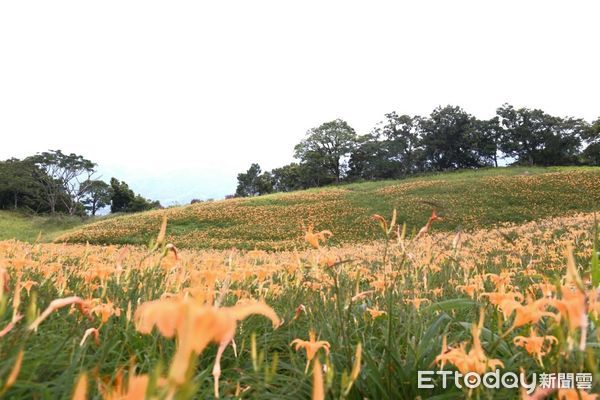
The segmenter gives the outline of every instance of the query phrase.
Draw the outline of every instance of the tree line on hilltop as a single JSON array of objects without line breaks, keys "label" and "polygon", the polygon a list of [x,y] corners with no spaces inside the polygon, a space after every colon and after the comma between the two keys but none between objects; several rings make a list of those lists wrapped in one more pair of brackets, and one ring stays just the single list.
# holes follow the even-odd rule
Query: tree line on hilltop
[{"label": "tree line on hilltop", "polygon": [[21,209],[36,213],[65,214],[82,216],[87,214],[94,215],[103,208],[110,206],[111,212],[137,212],[162,207],[158,201],[151,201],[133,192],[125,182],[113,178],[107,183],[96,177],[96,164],[80,155],[64,153],[60,150],[51,150],[21,159],[13,158],[0,162],[0,209]]},{"label": "tree line on hilltop", "polygon": [[304,189],[337,183],[365,180],[396,179],[423,172],[498,167],[501,160],[514,165],[545,166],[568,165],[600,165],[600,118],[591,123],[579,118],[553,116],[539,109],[517,108],[506,103],[497,109],[495,118],[481,121],[458,106],[437,107],[428,117],[400,115],[395,112],[385,114],[385,119],[376,125],[370,133],[359,135],[345,120],[337,119],[308,130],[305,137],[294,149],[294,157],[299,161],[264,172],[256,162],[245,172],[238,174],[238,184],[235,196],[243,197]]}]

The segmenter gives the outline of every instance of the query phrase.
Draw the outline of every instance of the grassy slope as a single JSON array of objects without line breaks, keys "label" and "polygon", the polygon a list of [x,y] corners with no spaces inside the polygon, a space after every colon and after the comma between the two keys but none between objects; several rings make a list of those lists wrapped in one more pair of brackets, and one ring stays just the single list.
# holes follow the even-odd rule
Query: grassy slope
[{"label": "grassy slope", "polygon": [[28,242],[33,242],[37,240],[39,235],[40,241],[46,242],[50,241],[69,230],[82,225],[83,221],[80,217],[58,216],[54,217],[46,216],[33,216],[11,211],[4,211],[0,210],[0,240],[4,240],[15,239]]},{"label": "grassy slope", "polygon": [[258,248],[267,249],[292,248],[300,242],[302,224],[314,223],[317,229],[330,229],[335,235],[332,239],[334,243],[368,241],[375,237],[376,231],[370,217],[374,212],[388,217],[394,207],[398,209],[398,222],[406,222],[410,229],[417,229],[425,223],[434,205],[443,218],[436,229],[468,229],[508,222],[521,222],[549,216],[557,216],[582,211],[600,211],[600,168],[506,168],[438,174],[396,181],[385,181],[361,183],[289,193],[282,193],[248,199],[237,199],[198,204],[114,218],[85,226],[63,235],[57,239],[74,242],[143,244],[156,235],[162,216],[166,214],[169,219],[168,240],[180,247],[201,248]]}]

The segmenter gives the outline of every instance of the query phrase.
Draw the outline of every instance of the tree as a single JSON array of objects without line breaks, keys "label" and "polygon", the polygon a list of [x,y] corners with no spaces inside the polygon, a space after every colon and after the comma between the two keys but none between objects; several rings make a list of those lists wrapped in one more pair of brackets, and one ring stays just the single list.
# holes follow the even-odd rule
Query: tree
[{"label": "tree", "polygon": [[39,185],[35,178],[36,174],[40,171],[35,171],[36,167],[34,164],[28,161],[13,158],[8,160],[0,162],[0,200],[5,199],[12,204],[12,208],[16,209],[20,207],[21,203],[27,200],[33,200],[33,202],[39,202]]},{"label": "tree", "polygon": [[336,183],[340,181],[345,169],[344,160],[355,147],[357,138],[354,129],[346,122],[340,119],[325,123],[308,131],[304,140],[295,146],[295,157],[299,159],[304,163],[310,163],[322,167],[332,174]]},{"label": "tree", "polygon": [[113,177],[110,181],[110,197],[111,213],[124,212],[128,213],[133,212],[137,212],[160,208],[162,207],[159,201],[152,201],[134,193],[134,191],[129,188],[128,184]]},{"label": "tree", "polygon": [[39,169],[37,177],[43,192],[44,198],[47,203],[52,214],[56,213],[57,202],[62,201],[68,212],[73,215],[80,204],[81,198],[85,195],[87,187],[86,185],[91,179],[94,173],[96,164],[80,156],[73,153],[66,155],[60,150],[50,150],[47,152],[43,152],[29,158]]},{"label": "tree", "polygon": [[496,111],[504,129],[503,139],[500,148],[506,155],[514,158],[518,164],[539,165],[561,165],[575,163],[582,141],[582,136],[588,128],[586,122],[580,119],[554,117],[541,110],[524,108],[516,109],[512,105],[505,104]]},{"label": "tree", "polygon": [[273,169],[271,173],[273,177],[273,182],[274,190],[278,192],[287,192],[297,190],[304,189],[302,178],[302,173],[300,164],[296,163],[292,163],[278,168]]},{"label": "tree", "polygon": [[498,155],[500,143],[504,133],[502,128],[500,125],[498,117],[487,120],[483,120],[475,119],[472,121],[475,144],[475,149],[480,165],[493,165],[494,167],[498,167]]},{"label": "tree", "polygon": [[586,147],[582,154],[582,159],[583,163],[596,166],[600,166],[600,117],[590,125],[582,137],[585,139]]},{"label": "tree", "polygon": [[260,195],[274,192],[274,179],[271,173],[267,172],[261,173],[261,168],[258,163],[253,163],[245,173],[240,173],[237,178],[238,184],[236,191],[236,197],[244,197]]},{"label": "tree", "polygon": [[135,197],[134,193],[125,182],[120,181],[113,177],[110,181],[111,209],[111,213],[123,212],[127,212],[128,208]]},{"label": "tree", "polygon": [[385,120],[380,123],[375,129],[375,133],[385,138],[385,146],[388,150],[388,158],[397,165],[396,172],[394,175],[405,175],[413,173],[422,169],[422,162],[423,154],[421,146],[421,119],[419,116],[399,115],[395,112],[385,114]]},{"label": "tree", "polygon": [[81,201],[87,211],[89,211],[92,216],[95,216],[98,210],[110,205],[111,201],[111,195],[110,186],[102,180],[94,180],[86,183],[86,197]]},{"label": "tree", "polygon": [[322,170],[314,170],[308,164],[290,163],[282,167],[273,169],[271,173],[273,185],[273,190],[277,192],[286,192],[305,189],[316,186],[318,187],[323,174],[327,174]]},{"label": "tree", "polygon": [[431,169],[439,171],[466,168],[475,168],[481,166],[476,150],[476,141],[473,128],[473,117],[459,107],[447,106],[436,108],[429,117],[421,120],[420,125],[423,133],[422,142],[427,165]]},{"label": "tree", "polygon": [[369,134],[358,137],[357,144],[350,155],[348,164],[349,168],[348,175],[348,179],[365,179],[369,180],[376,179],[384,179],[391,178],[398,175],[400,167],[397,161],[390,157],[389,142],[379,140],[378,134]]},{"label": "tree", "polygon": [[561,118],[559,117],[554,117],[554,125],[551,134],[547,136],[544,147],[540,152],[540,159],[537,163],[543,165],[567,165],[578,164],[583,138],[589,128],[589,124],[583,120],[570,117]]},{"label": "tree", "polygon": [[238,185],[236,191],[236,196],[241,197],[245,197],[258,195],[258,191],[257,182],[258,178],[261,173],[261,169],[258,163],[253,163],[250,167],[245,173],[241,173],[237,175]]},{"label": "tree", "polygon": [[259,175],[256,183],[256,187],[259,195],[269,194],[274,192],[274,180],[273,176],[270,172],[266,171]]},{"label": "tree", "polygon": [[158,209],[162,207],[160,202],[147,199],[142,196],[137,194],[128,205],[125,210],[125,212],[139,212],[146,211],[154,209]]}]

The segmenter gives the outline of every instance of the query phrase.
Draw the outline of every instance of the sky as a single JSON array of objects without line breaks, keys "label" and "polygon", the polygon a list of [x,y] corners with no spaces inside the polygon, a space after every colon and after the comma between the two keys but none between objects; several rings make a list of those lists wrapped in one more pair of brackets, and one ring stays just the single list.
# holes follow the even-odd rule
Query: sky
[{"label": "sky", "polygon": [[346,119],[360,134],[367,133],[389,112],[425,115],[438,105],[459,105],[478,118],[490,118],[505,101],[519,107],[541,108],[554,115],[582,117],[590,121],[600,116],[600,2],[594,1],[324,1],[123,1],[0,1],[0,159],[25,156],[52,149],[80,154],[99,164],[99,176],[108,181],[113,175],[129,183],[135,191],[166,204],[185,203],[192,199],[220,198],[235,191],[237,174],[257,161],[265,171],[293,161],[293,147],[309,129],[336,118]]}]

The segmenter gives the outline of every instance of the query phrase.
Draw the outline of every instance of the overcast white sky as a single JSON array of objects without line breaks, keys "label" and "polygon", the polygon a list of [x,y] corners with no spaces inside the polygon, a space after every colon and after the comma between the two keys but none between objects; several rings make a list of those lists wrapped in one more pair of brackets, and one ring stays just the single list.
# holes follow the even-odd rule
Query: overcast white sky
[{"label": "overcast white sky", "polygon": [[266,170],[292,161],[293,147],[309,128],[335,118],[344,118],[360,133],[366,133],[389,111],[427,115],[436,105],[455,104],[480,117],[491,117],[501,103],[542,108],[550,113],[594,119],[600,115],[600,2],[596,1],[327,1],[105,1],[0,1],[0,158],[21,157],[49,149],[80,153],[98,163],[105,179],[115,174],[144,195],[167,202],[188,200],[193,197],[221,197],[235,190],[236,174],[256,161]]}]

